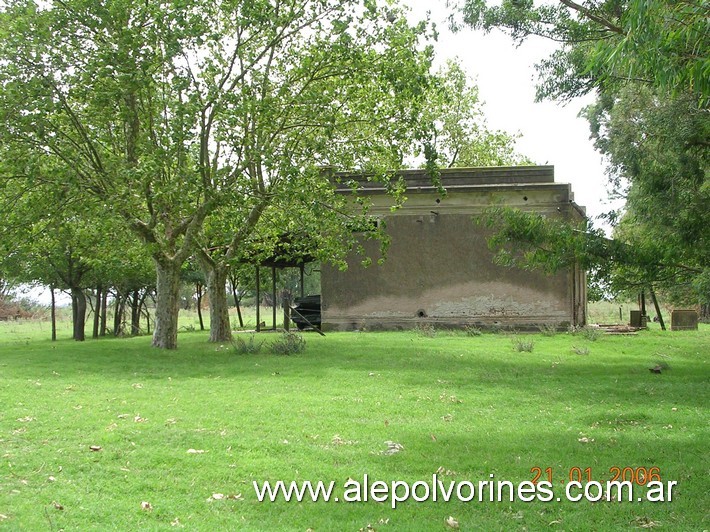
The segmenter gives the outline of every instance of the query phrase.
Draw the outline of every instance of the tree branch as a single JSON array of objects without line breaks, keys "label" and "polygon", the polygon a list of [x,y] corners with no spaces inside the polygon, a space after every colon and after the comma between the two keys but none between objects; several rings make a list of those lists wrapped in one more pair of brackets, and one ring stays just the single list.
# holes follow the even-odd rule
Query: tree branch
[{"label": "tree branch", "polygon": [[563,4],[572,9],[582,14],[591,20],[605,27],[611,31],[620,35],[625,33],[622,28],[614,24],[606,19],[595,14],[587,8],[570,0],[558,0]]}]

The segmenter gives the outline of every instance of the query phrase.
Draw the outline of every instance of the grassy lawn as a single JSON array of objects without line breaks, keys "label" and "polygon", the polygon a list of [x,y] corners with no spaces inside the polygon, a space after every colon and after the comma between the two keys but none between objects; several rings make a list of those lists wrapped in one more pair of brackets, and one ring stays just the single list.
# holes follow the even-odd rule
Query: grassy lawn
[{"label": "grassy lawn", "polygon": [[[0,530],[135,530],[139,529],[350,530],[452,530],[444,521],[451,515],[462,530],[602,530],[658,527],[681,530],[710,529],[708,481],[710,326],[695,332],[644,332],[637,336],[533,335],[528,336],[400,333],[307,334],[306,352],[292,356],[235,354],[231,347],[207,344],[205,332],[181,333],[177,352],[154,351],[148,338],[47,342],[48,327],[1,323],[0,340]],[[431,482],[434,472],[442,482],[506,480],[516,483],[532,480],[538,467],[544,480],[551,473],[556,496],[564,497],[563,481],[579,472],[600,482],[610,479],[615,468],[657,468],[662,481],[677,481],[672,502],[514,502],[406,501],[391,509],[391,502],[258,502],[252,481],[336,481],[335,494],[342,497],[348,480]],[[531,353],[516,350],[521,340],[535,342]],[[648,370],[660,362],[664,368],[659,375]],[[259,338],[269,341],[276,336],[264,332]]]}]

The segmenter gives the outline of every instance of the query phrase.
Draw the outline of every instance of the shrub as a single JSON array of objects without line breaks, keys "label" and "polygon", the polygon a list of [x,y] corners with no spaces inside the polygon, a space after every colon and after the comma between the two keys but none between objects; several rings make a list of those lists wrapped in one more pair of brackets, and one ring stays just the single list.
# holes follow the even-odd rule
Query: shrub
[{"label": "shrub", "polygon": [[481,329],[475,326],[469,325],[471,326],[466,326],[464,330],[466,335],[470,337],[474,337],[483,335]]},{"label": "shrub", "polygon": [[543,336],[552,337],[556,335],[557,333],[557,328],[555,325],[551,324],[543,324],[538,327],[540,331]]},{"label": "shrub", "polygon": [[599,328],[586,326],[582,328],[582,334],[584,338],[590,341],[594,341],[598,340],[601,336],[602,332]]},{"label": "shrub", "polygon": [[431,338],[435,337],[437,332],[434,326],[429,324],[421,324],[417,325],[414,329],[418,336],[424,337]]},{"label": "shrub", "polygon": [[241,355],[253,354],[257,354],[260,352],[263,342],[257,342],[254,334],[250,334],[248,340],[245,340],[243,336],[236,336],[232,343],[235,353]]},{"label": "shrub", "polygon": [[281,335],[280,338],[272,342],[270,346],[271,350],[274,354],[290,355],[300,353],[305,350],[306,342],[302,335],[296,333],[286,332]]},{"label": "shrub", "polygon": [[513,341],[513,347],[515,351],[520,352],[532,352],[534,347],[534,339],[527,339],[514,338]]}]

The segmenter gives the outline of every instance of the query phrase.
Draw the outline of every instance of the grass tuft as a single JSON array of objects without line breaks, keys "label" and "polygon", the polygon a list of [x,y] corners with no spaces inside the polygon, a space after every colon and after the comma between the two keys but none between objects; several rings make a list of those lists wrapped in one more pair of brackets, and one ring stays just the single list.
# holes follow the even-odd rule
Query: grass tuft
[{"label": "grass tuft", "polygon": [[256,340],[256,335],[251,333],[246,341],[242,335],[236,335],[232,342],[234,352],[239,355],[250,355],[257,354],[261,351],[264,341],[260,342]]},{"label": "grass tuft", "polygon": [[531,338],[524,339],[520,338],[513,338],[512,341],[513,345],[513,349],[517,352],[532,352],[534,348],[535,343],[533,339]]},{"label": "grass tuft", "polygon": [[291,355],[300,353],[304,351],[306,346],[306,341],[301,334],[290,332],[286,332],[281,335],[279,339],[273,341],[270,345],[270,349],[272,353],[280,355]]}]

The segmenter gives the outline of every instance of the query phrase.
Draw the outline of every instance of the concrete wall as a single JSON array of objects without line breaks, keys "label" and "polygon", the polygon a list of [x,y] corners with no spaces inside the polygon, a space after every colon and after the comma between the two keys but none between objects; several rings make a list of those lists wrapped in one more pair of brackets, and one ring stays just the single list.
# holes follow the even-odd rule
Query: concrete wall
[{"label": "concrete wall", "polygon": [[[392,213],[389,209],[392,200],[378,186],[369,183],[361,187],[374,203],[372,212],[382,220],[391,239],[385,263],[363,268],[358,257],[352,257],[347,271],[342,272],[324,265],[321,276],[323,329],[333,330],[410,328],[422,324],[449,327],[460,327],[468,325],[525,328],[533,329],[543,324],[561,326],[584,323],[586,311],[586,294],[584,274],[577,269],[552,276],[494,265],[486,242],[487,230],[474,223],[473,217],[493,204],[504,204],[557,216],[581,217],[581,211],[573,204],[569,185],[553,183],[551,167],[529,167],[525,170],[496,168],[497,175],[488,175],[481,169],[458,170],[441,176],[449,194],[442,198],[420,170],[404,176],[408,182],[407,201],[404,207]],[[377,243],[367,242],[366,247],[371,257],[378,258]]]}]

